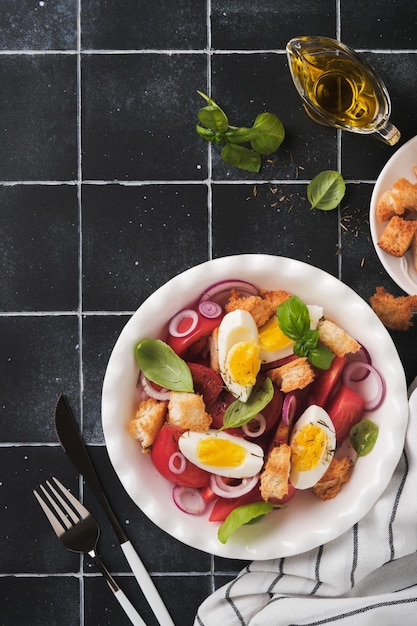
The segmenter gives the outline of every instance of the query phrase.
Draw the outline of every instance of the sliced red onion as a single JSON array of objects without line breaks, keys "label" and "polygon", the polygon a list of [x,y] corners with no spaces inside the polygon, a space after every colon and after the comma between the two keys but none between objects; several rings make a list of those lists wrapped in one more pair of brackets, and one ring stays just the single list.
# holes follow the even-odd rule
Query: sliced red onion
[{"label": "sliced red onion", "polygon": [[221,305],[225,304],[229,300],[230,292],[233,289],[237,290],[243,296],[259,295],[259,290],[255,285],[247,281],[236,279],[229,279],[214,283],[204,291],[200,298],[200,301],[213,300],[217,302]]},{"label": "sliced red onion", "polygon": [[205,301],[200,301],[198,305],[198,309],[200,313],[203,317],[213,319],[219,317],[222,313],[222,307],[218,303],[211,300],[203,300]]},{"label": "sliced red onion", "polygon": [[176,485],[173,487],[172,494],[173,500],[177,507],[182,511],[189,514],[200,515],[205,511],[207,505],[203,499],[200,490],[196,488]]},{"label": "sliced red onion", "polygon": [[259,474],[248,478],[243,478],[239,484],[231,484],[227,482],[220,476],[211,474],[210,479],[210,485],[214,493],[220,497],[227,498],[236,498],[249,492],[255,487],[259,480]]},{"label": "sliced red onion", "polygon": [[295,393],[290,392],[286,394],[284,400],[282,410],[282,419],[285,425],[290,425],[294,418],[297,408],[297,397]]},{"label": "sliced red onion", "polygon": [[169,400],[170,396],[170,391],[164,388],[157,390],[152,384],[144,375],[141,371],[140,378],[140,383],[144,391],[148,396],[158,400],[164,401]]},{"label": "sliced red onion", "polygon": [[170,457],[168,461],[168,467],[171,472],[178,475],[183,473],[186,467],[186,460],[184,456],[181,452],[175,451]]},{"label": "sliced red onion", "polygon": [[[347,354],[345,358],[347,363],[354,362],[359,362],[366,363],[371,365],[372,363],[371,357],[367,349],[361,344],[360,349],[356,352]],[[358,367],[355,372],[350,378],[354,381],[360,381],[366,378],[369,374],[369,370],[365,367]]]},{"label": "sliced red onion", "polygon": [[[198,313],[194,310],[190,309],[186,309],[176,314],[171,320],[169,324],[169,333],[174,337],[185,337],[191,333],[196,327],[198,323]],[[190,322],[185,331],[179,331],[180,324],[184,320],[189,320]]]},{"label": "sliced red onion", "polygon": [[[365,404],[364,408],[369,411],[377,409],[381,404],[385,396],[386,386],[382,377],[375,367],[368,363],[353,361],[345,366],[342,375],[342,380],[344,384],[360,395],[365,399]],[[365,398],[364,395],[364,385],[359,384],[365,379],[358,379],[357,368],[361,369],[366,368],[369,374],[370,374],[374,377],[376,384],[376,392],[374,396],[370,398]]]},{"label": "sliced red onion", "polygon": [[250,421],[242,425],[242,430],[246,436],[252,438],[256,438],[260,436],[265,432],[266,428],[266,420],[264,416],[260,412],[250,420]]}]

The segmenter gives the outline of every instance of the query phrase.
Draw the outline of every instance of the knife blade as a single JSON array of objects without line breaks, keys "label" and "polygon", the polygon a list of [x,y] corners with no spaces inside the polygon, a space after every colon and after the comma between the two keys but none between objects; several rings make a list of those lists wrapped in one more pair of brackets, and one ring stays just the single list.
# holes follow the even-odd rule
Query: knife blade
[{"label": "knife blade", "polygon": [[110,505],[102,485],[98,477],[71,409],[65,397],[61,395],[58,400],[55,412],[55,428],[58,439],[72,463],[83,476],[94,492],[108,517],[119,541],[120,545],[136,579],[161,626],[175,626],[150,576],[122,527]]}]

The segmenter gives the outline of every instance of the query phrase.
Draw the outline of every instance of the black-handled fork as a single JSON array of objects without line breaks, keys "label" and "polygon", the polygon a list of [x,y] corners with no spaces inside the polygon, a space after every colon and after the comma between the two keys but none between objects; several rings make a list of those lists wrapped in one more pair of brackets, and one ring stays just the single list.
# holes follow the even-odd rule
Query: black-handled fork
[{"label": "black-handled fork", "polygon": [[100,530],[97,522],[91,514],[62,484],[59,480],[54,477],[55,488],[50,482],[46,480],[46,486],[40,485],[39,489],[44,497],[35,489],[34,494],[56,534],[61,540],[65,547],[75,552],[88,554],[95,562],[110,588],[134,626],[146,626],[146,624],[120,588],[105,566],[96,552],[96,548]]}]

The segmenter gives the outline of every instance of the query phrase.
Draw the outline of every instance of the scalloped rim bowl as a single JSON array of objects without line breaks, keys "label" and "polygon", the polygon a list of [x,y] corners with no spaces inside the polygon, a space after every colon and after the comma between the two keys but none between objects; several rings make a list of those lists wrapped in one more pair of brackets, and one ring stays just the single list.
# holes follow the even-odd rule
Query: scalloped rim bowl
[{"label": "scalloped rim bowl", "polygon": [[[402,452],[408,418],[408,406],[405,376],[398,354],[389,334],[372,310],[355,292],[334,277],[310,265],[283,257],[250,254],[219,258],[194,267],[173,278],[149,297],[125,325],[113,349],[104,378],[102,397],[102,418],[105,439],[110,459],[123,486],[132,499],[148,518],[174,538],[192,547],[221,557],[254,560],[277,558],[301,553],[335,539],[361,519],[377,500],[389,482]],[[139,450],[138,443],[129,436],[126,426],[135,413],[137,401],[135,390],[138,376],[138,367],[134,358],[134,347],[139,340],[146,337],[164,337],[168,321],[177,311],[193,302],[211,283],[228,278],[248,280],[265,289],[284,289],[299,296],[307,303],[323,305],[326,316],[333,319],[368,348],[374,363],[386,381],[386,397],[381,407],[368,416],[379,425],[379,435],[373,453],[358,460],[351,480],[333,500],[321,501],[308,492],[299,492],[285,509],[274,511],[255,524],[242,527],[223,545],[217,539],[218,524],[209,522],[206,516],[192,516],[180,512],[171,499],[172,487],[153,467],[150,457]]]},{"label": "scalloped rim bowl", "polygon": [[383,192],[388,191],[396,180],[403,177],[414,183],[417,182],[416,175],[413,168],[417,165],[417,136],[407,142],[392,155],[382,170],[375,184],[371,198],[370,209],[370,227],[372,240],[377,254],[384,268],[397,285],[410,295],[417,295],[417,273],[414,268],[410,251],[400,258],[389,255],[377,245],[386,224],[378,222],[376,218],[376,203]]}]

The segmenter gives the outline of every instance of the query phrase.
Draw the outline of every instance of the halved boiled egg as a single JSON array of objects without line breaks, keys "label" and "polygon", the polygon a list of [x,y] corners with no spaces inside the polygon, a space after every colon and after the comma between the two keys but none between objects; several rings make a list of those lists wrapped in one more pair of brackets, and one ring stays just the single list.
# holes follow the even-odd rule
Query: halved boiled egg
[{"label": "halved boiled egg", "polygon": [[291,449],[291,459],[290,482],[298,489],[308,489],[317,483],[328,468],[333,458],[336,446],[336,439],[334,426],[327,412],[322,408],[316,405],[311,405],[304,412],[297,421],[294,427],[290,441]]},{"label": "halved boiled egg", "polygon": [[258,337],[258,328],[251,314],[245,310],[237,309],[226,314],[220,324],[218,331],[218,353],[220,374],[227,388],[231,394],[243,402],[247,401],[254,385],[260,368]]},{"label": "halved boiled egg", "polygon": [[[294,342],[284,334],[279,326],[278,317],[274,314],[259,330],[259,338],[260,358],[262,363],[270,363],[284,358],[293,354],[293,348]],[[310,329],[315,329],[320,319],[323,315],[323,308],[317,305],[307,305],[310,317]]]},{"label": "halved boiled egg", "polygon": [[209,430],[205,432],[187,431],[180,436],[178,443],[181,453],[193,464],[216,475],[233,478],[244,478],[254,476],[260,472],[264,461],[264,453],[261,447],[240,437],[234,436],[224,432],[215,430]]}]

